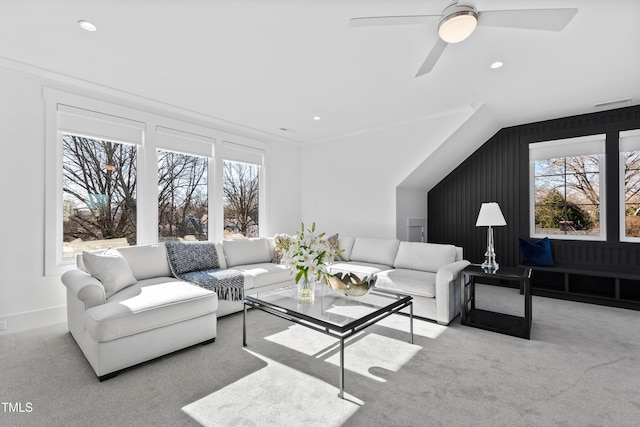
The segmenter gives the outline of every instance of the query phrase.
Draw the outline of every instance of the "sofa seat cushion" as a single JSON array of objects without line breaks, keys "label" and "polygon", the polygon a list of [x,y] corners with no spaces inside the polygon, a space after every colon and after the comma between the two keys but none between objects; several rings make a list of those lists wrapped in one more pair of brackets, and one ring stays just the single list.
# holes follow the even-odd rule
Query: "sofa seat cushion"
[{"label": "sofa seat cushion", "polygon": [[123,337],[181,322],[215,312],[218,306],[218,299],[216,293],[188,283],[171,278],[158,278],[140,281],[110,298],[105,304],[90,308],[84,313],[86,330],[95,342],[107,342]]},{"label": "sofa seat cushion", "polygon": [[406,269],[390,269],[377,274],[376,288],[386,289],[412,295],[433,298],[436,296],[435,284],[436,280],[436,273]]},{"label": "sofa seat cushion", "polygon": [[334,274],[337,273],[352,273],[356,274],[359,278],[364,278],[364,276],[369,276],[391,268],[389,265],[371,263],[355,261],[349,262],[336,262],[330,266],[330,272]]},{"label": "sofa seat cushion", "polygon": [[245,290],[261,287],[291,280],[295,278],[288,266],[281,264],[276,264],[269,262],[252,264],[234,266],[231,270],[239,270],[244,276],[244,286]]}]

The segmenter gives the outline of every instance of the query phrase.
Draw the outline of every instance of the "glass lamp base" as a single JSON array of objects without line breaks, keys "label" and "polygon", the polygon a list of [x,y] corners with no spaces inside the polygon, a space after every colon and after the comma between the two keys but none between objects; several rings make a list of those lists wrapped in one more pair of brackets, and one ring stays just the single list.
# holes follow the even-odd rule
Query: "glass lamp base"
[{"label": "glass lamp base", "polygon": [[496,272],[499,268],[499,264],[495,262],[492,262],[488,260],[481,264],[481,268],[486,271],[491,272]]}]

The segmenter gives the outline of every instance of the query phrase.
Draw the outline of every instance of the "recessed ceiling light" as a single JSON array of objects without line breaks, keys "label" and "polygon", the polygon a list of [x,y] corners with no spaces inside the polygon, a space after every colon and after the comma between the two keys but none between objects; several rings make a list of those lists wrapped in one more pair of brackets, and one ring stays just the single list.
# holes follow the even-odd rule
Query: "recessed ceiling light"
[{"label": "recessed ceiling light", "polygon": [[494,61],[490,66],[490,68],[495,69],[501,68],[504,64],[502,61]]},{"label": "recessed ceiling light", "polygon": [[88,21],[84,20],[79,20],[78,23],[82,29],[86,30],[87,31],[96,31],[97,29],[96,25]]},{"label": "recessed ceiling light", "polygon": [[321,119],[319,116],[315,116],[314,115],[313,120],[316,120],[317,121]]}]

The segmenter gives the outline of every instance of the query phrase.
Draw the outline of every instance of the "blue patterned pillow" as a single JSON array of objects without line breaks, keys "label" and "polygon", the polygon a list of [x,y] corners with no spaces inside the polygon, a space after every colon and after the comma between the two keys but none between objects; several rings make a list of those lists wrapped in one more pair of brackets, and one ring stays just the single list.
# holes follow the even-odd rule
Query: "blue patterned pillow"
[{"label": "blue patterned pillow", "polygon": [[170,266],[173,273],[176,276],[191,272],[216,269],[220,269],[217,253],[214,242],[190,242],[170,241],[165,243]]},{"label": "blue patterned pillow", "polygon": [[521,255],[522,255],[522,263],[526,265],[535,266],[556,266],[552,256],[551,248],[549,239],[546,237],[535,241],[526,240],[528,239],[519,238]]}]

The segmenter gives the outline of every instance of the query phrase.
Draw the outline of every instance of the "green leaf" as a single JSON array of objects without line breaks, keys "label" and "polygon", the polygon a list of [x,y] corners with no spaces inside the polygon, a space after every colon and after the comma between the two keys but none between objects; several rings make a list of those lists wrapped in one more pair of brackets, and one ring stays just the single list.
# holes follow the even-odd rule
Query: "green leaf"
[{"label": "green leaf", "polygon": [[298,283],[302,277],[305,272],[304,270],[300,269],[297,274],[295,280],[296,283]]}]

